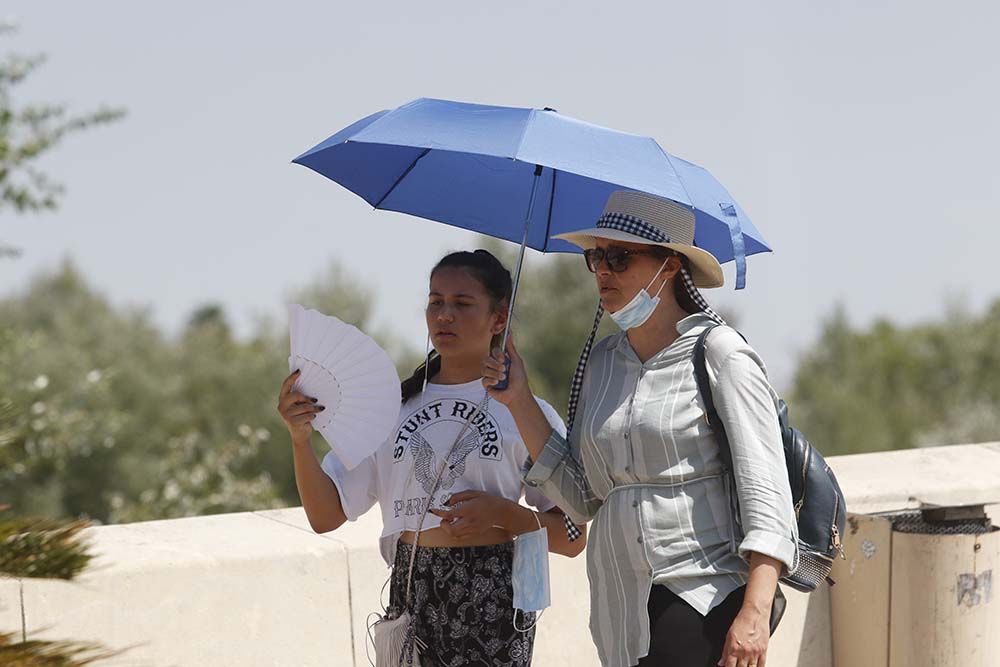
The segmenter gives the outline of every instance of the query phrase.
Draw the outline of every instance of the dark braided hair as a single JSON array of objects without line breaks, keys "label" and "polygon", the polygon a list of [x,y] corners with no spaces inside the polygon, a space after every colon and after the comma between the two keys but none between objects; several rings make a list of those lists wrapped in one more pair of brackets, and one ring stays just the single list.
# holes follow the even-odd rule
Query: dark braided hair
[{"label": "dark braided hair", "polygon": [[[478,249],[473,252],[461,251],[448,254],[437,263],[430,273],[431,278],[441,268],[458,268],[465,271],[480,283],[490,298],[494,312],[506,307],[510,301],[512,290],[512,280],[510,272],[493,254],[483,249]],[[403,403],[422,391],[425,375],[429,378],[438,373],[441,367],[441,358],[436,350],[432,350],[425,361],[415,370],[411,376],[401,382],[401,391]],[[491,348],[499,344],[499,335],[491,342]]]}]

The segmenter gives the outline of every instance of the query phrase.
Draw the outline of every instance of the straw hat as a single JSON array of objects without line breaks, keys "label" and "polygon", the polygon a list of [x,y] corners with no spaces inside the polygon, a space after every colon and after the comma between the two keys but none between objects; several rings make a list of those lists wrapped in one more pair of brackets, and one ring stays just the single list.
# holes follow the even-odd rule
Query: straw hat
[{"label": "straw hat", "polygon": [[721,287],[724,283],[724,277],[720,263],[712,254],[694,245],[695,227],[695,218],[692,210],[671,200],[643,192],[619,190],[612,193],[595,227],[557,235],[553,237],[565,240],[584,249],[596,248],[596,239],[600,238],[666,247],[687,257],[690,261],[691,277],[696,287],[708,288]]}]

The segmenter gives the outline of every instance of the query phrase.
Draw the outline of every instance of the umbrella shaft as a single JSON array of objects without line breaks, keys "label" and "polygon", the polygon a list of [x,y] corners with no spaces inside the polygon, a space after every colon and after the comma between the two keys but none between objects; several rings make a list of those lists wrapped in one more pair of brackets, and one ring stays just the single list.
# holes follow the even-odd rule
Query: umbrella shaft
[{"label": "umbrella shaft", "polygon": [[512,317],[526,248],[537,188],[542,170],[542,165],[536,165],[532,185],[525,222],[524,232],[513,279],[512,292],[509,305],[507,318],[502,341],[501,349],[505,351],[512,322]]}]

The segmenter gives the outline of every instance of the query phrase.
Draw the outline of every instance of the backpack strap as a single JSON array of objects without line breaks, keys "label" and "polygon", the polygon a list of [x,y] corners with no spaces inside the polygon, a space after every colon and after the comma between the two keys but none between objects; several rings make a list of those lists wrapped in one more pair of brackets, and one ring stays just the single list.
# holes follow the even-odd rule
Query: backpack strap
[{"label": "backpack strap", "polygon": [[720,325],[714,324],[707,327],[700,335],[694,347],[693,358],[694,372],[699,392],[705,405],[705,417],[711,427],[717,443],[723,463],[728,474],[732,477],[733,471],[732,454],[725,428],[716,410],[710,384],[707,366],[706,353],[708,336]]},{"label": "backpack strap", "polygon": [[[731,448],[725,427],[716,409],[710,383],[707,367],[707,342],[711,332],[721,325],[717,324],[712,324],[703,331],[696,342],[693,352],[693,360],[694,372],[699,392],[705,405],[705,417],[713,432],[724,467],[724,475],[728,478],[732,492],[730,500],[734,523],[742,531],[737,485],[733,463]],[[745,335],[734,329],[745,342]]]}]

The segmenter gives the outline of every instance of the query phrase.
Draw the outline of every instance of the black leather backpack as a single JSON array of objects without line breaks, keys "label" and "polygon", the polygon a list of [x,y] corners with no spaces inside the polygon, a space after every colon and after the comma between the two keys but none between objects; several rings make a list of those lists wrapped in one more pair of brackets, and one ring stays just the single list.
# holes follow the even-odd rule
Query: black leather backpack
[{"label": "black leather backpack", "polygon": [[[812,592],[824,581],[833,585],[830,575],[834,559],[838,553],[843,557],[841,537],[845,527],[846,513],[845,499],[834,474],[818,451],[812,447],[801,432],[790,426],[787,405],[779,399],[779,418],[787,470],[798,528],[799,565],[795,572],[781,579],[782,583],[804,592]],[[710,326],[700,335],[694,349],[694,369],[699,390],[706,407],[706,416],[716,437],[722,459],[735,489],[731,451],[725,429],[716,411],[710,387],[706,363],[706,342],[709,334],[716,326]],[[739,522],[739,507],[734,507],[735,521]]]}]

